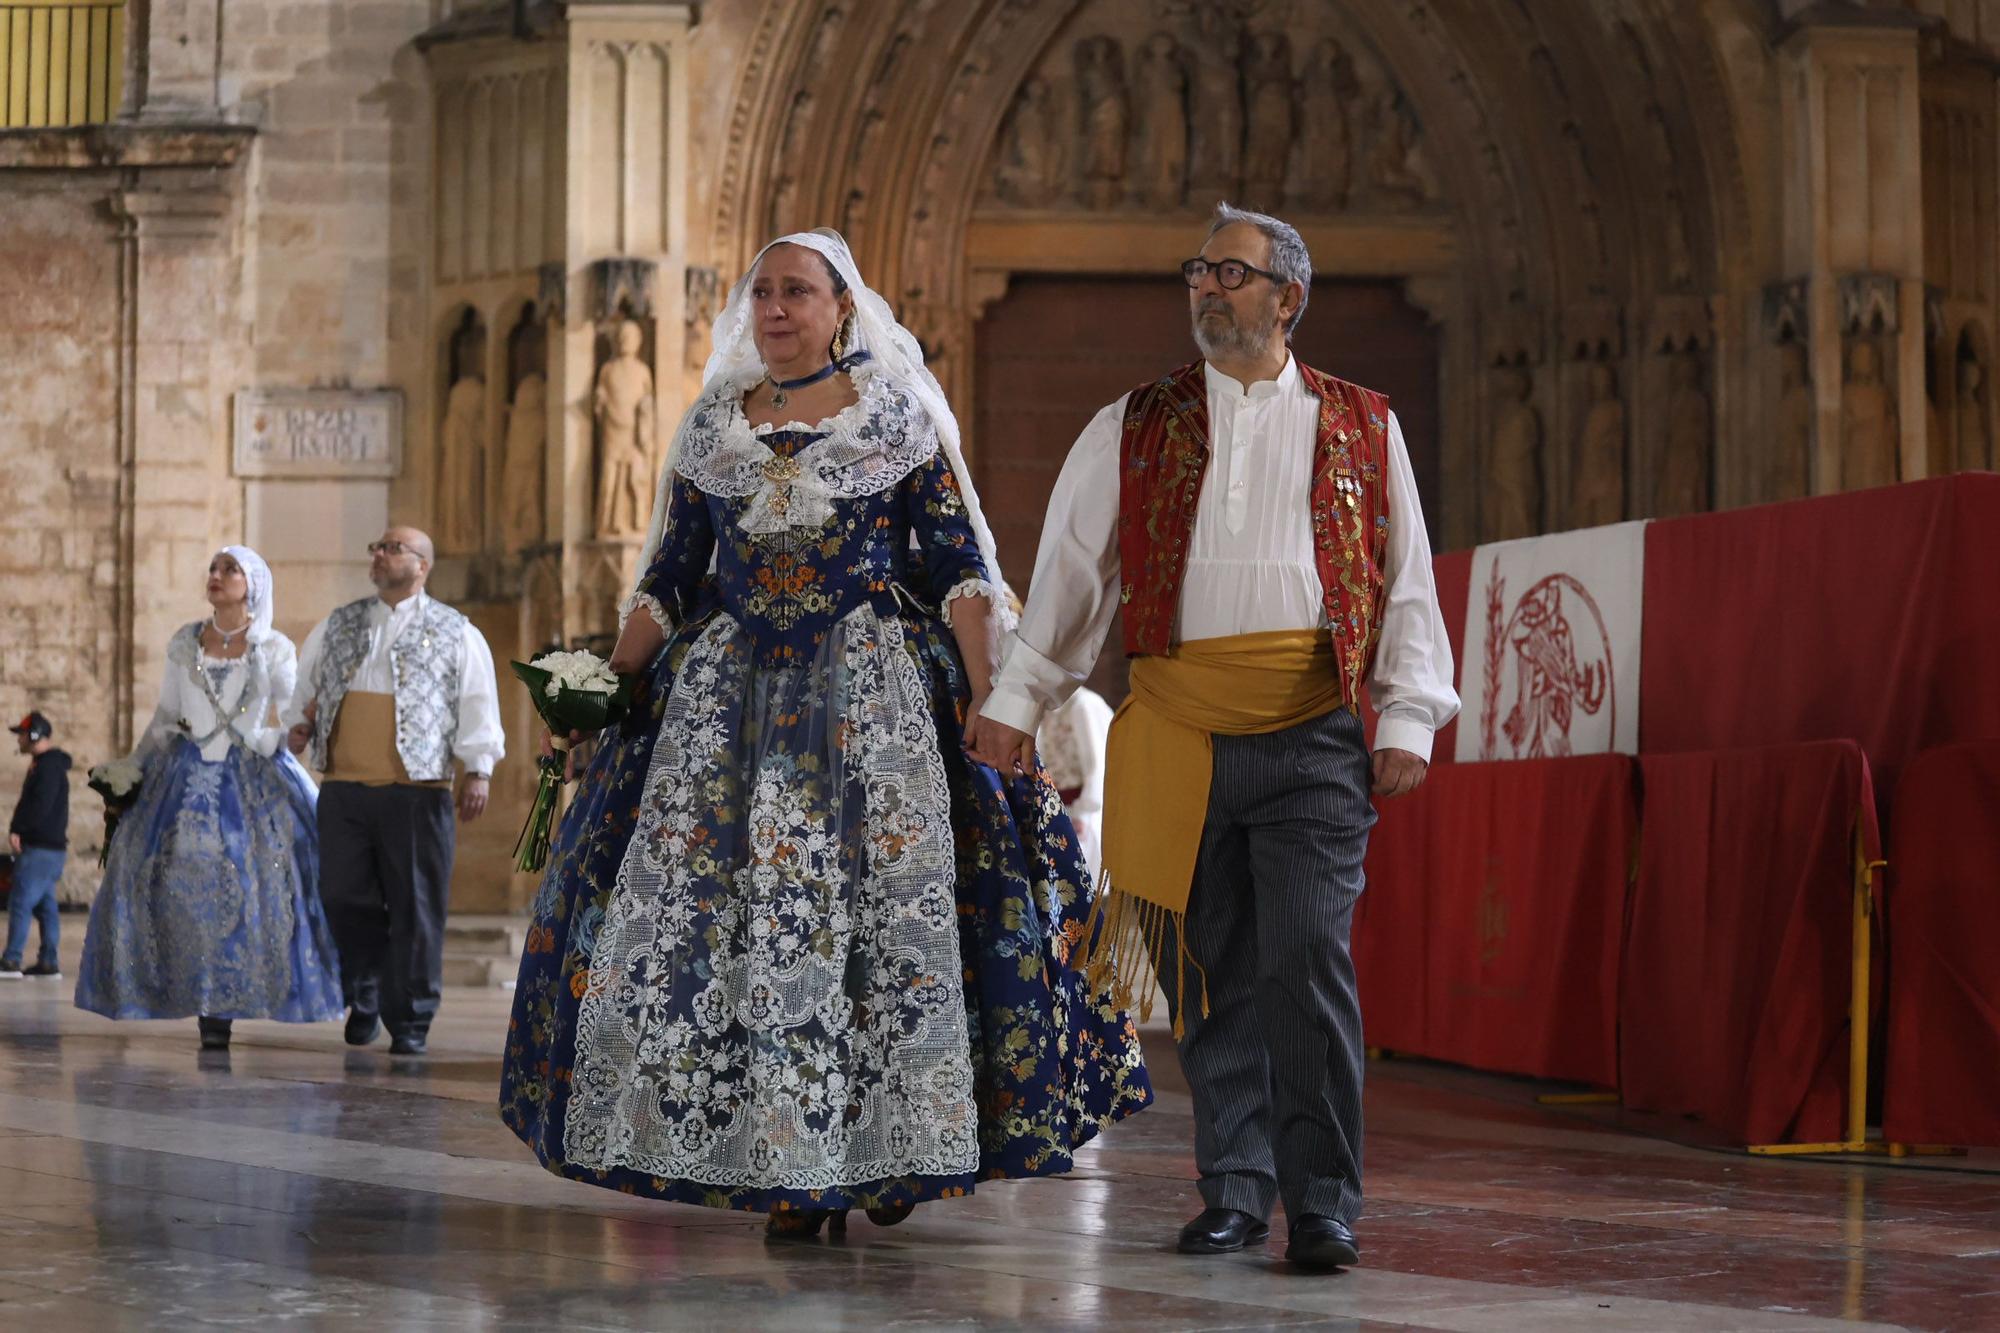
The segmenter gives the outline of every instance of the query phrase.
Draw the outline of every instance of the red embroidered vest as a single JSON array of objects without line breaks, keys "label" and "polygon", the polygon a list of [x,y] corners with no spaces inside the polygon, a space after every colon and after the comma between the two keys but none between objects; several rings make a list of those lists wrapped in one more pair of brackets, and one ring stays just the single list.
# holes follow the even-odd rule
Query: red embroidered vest
[{"label": "red embroidered vest", "polygon": [[[1211,449],[1205,364],[1199,360],[1134,391],[1128,399],[1121,438],[1119,534],[1125,652],[1130,656],[1168,653],[1180,603],[1187,551],[1192,544],[1198,501]],[[1383,570],[1390,522],[1386,485],[1389,410],[1387,397],[1300,365],[1301,381],[1320,401],[1310,501],[1317,567],[1348,708],[1356,711],[1379,637],[1386,586]]]}]

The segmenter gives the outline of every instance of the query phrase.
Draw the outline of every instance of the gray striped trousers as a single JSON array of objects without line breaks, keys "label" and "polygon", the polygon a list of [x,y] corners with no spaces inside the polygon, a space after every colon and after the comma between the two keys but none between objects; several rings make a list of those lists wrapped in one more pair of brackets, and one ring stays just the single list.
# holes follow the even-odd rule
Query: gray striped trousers
[{"label": "gray striped trousers", "polygon": [[1208,1009],[1203,1014],[1199,983],[1190,970],[1183,1004],[1171,935],[1159,971],[1170,1003],[1185,1025],[1178,1052],[1192,1092],[1200,1191],[1206,1204],[1268,1218],[1276,1197],[1292,1222],[1309,1213],[1353,1222],[1361,1209],[1363,1038],[1349,938],[1353,910],[1363,888],[1363,859],[1376,814],[1370,800],[1370,763],[1360,719],[1342,710],[1298,726],[1266,735],[1214,737],[1212,790],[1186,922],[1189,955],[1206,971]]}]

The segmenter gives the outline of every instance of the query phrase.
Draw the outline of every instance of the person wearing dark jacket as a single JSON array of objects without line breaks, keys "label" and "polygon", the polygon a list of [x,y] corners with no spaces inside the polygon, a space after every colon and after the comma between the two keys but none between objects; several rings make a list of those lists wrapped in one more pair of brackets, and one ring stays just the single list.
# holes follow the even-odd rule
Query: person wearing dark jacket
[{"label": "person wearing dark jacket", "polygon": [[[64,870],[67,848],[70,755],[53,746],[51,722],[39,712],[30,712],[12,727],[20,752],[30,755],[30,768],[10,825],[10,847],[17,857],[9,905],[7,938],[4,955],[0,955],[0,979],[61,976],[58,958],[59,926],[56,887]],[[40,923],[41,949],[37,964],[22,968],[31,917]]]}]

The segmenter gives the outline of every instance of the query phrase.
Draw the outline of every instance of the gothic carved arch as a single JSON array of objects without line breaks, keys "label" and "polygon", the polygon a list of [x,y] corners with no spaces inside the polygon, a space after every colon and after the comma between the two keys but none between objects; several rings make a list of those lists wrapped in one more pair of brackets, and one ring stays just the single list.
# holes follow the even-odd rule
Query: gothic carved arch
[{"label": "gothic carved arch", "polygon": [[[1449,258],[1417,280],[1446,330],[1447,468],[1478,485],[1472,442],[1486,429],[1485,397],[1473,382],[1483,365],[1561,359],[1564,326],[1578,310],[1621,326],[1620,348],[1642,356],[1664,320],[1682,345],[1717,297],[1748,282],[1771,232],[1747,186],[1743,65],[1727,43],[1754,39],[1768,54],[1769,26],[1741,0],[1612,0],[1555,8],[1522,0],[1353,0],[1338,11],[1389,72],[1421,127]],[[956,395],[971,389],[964,350],[979,303],[1004,292],[1004,275],[968,270],[968,241],[1010,109],[1029,74],[1070,47],[1061,38],[1089,6],[1124,0],[918,0],[886,5],[846,0],[773,0],[749,36],[718,179],[710,255],[730,277],[774,231],[828,223],[847,230],[864,270],[936,355],[940,376]],[[1561,405],[1550,404],[1552,436],[1568,432]],[[1163,16],[1186,8],[1185,0],[1154,0]],[[1445,527],[1452,541],[1474,536],[1462,523]]]}]

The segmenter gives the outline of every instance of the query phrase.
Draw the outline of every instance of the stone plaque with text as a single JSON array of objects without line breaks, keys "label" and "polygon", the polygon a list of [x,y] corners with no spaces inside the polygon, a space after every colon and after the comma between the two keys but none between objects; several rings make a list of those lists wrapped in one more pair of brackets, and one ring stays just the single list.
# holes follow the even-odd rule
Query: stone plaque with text
[{"label": "stone plaque with text", "polygon": [[315,478],[392,479],[400,470],[403,447],[403,399],[398,390],[302,389],[246,389],[235,395],[234,471],[238,476],[252,478]]}]

